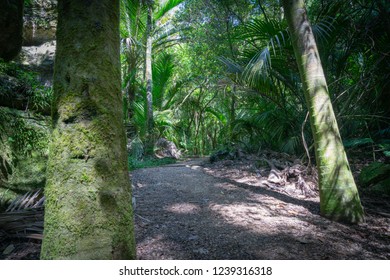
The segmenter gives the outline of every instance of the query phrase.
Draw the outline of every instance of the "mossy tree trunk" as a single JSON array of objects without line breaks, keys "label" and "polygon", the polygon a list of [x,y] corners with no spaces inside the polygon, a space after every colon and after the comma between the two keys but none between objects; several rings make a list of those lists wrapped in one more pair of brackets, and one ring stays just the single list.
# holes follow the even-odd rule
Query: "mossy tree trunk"
[{"label": "mossy tree trunk", "polygon": [[125,131],[122,120],[122,106],[119,51],[119,0],[82,1],[78,0],[58,0],[58,9],[57,48],[55,66],[53,116],[54,128],[50,150],[47,173],[44,233],[41,255],[41,259],[135,259],[135,244],[133,228],[133,216],[131,204],[131,188],[127,168]]},{"label": "mossy tree trunk", "polygon": [[319,175],[320,201],[320,209],[322,215],[336,221],[342,221],[350,223],[357,223],[364,220],[363,211],[354,179],[352,175],[340,136],[338,127],[332,106],[324,74],[316,44],[310,24],[307,17],[305,6],[303,0],[283,0],[283,5],[291,36],[292,36],[292,42],[302,81],[307,105],[309,109],[311,126],[314,138],[316,158]]}]

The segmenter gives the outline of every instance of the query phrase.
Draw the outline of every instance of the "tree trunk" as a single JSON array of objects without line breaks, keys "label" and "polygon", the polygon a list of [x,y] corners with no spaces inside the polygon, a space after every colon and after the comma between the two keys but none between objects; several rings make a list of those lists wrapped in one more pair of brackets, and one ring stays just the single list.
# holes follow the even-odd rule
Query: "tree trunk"
[{"label": "tree trunk", "polygon": [[314,139],[317,165],[319,176],[320,198],[320,209],[322,215],[336,221],[342,221],[350,223],[358,223],[364,220],[363,212],[356,185],[354,181],[344,149],[330,99],[328,90],[319,55],[314,37],[307,16],[303,0],[283,0],[284,11],[292,38],[292,42],[302,81],[307,105],[309,109],[311,126]]},{"label": "tree trunk", "polygon": [[23,36],[23,16],[24,0],[15,0],[11,1],[7,0],[0,0],[0,5],[1,9],[0,16],[0,58],[6,61],[11,60],[17,56],[20,51],[22,46]]},{"label": "tree trunk", "polygon": [[44,234],[41,255],[41,259],[135,259],[135,244],[133,227],[132,196],[127,167],[125,134],[122,119],[122,106],[119,51],[119,0],[82,1],[78,0],[58,0],[58,11],[57,45],[54,80],[53,120],[54,126],[47,170]]},{"label": "tree trunk", "polygon": [[229,137],[230,143],[235,143],[236,141],[236,136],[234,132],[234,130],[236,119],[236,85],[233,85],[233,89],[231,93],[230,115],[229,122]]},{"label": "tree trunk", "polygon": [[152,45],[153,25],[152,21],[153,13],[153,0],[148,5],[147,25],[146,40],[146,46],[145,69],[146,92],[147,128],[146,152],[150,154],[153,153],[154,138],[153,135],[154,120],[153,119],[153,97],[152,93],[153,89],[152,70]]}]

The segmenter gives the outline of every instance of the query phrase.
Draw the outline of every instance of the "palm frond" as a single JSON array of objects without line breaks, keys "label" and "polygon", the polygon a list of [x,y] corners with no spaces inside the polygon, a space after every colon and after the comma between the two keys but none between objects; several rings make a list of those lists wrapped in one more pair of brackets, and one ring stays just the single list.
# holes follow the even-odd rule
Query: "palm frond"
[{"label": "palm frond", "polygon": [[145,135],[146,129],[146,110],[144,102],[141,100],[140,100],[133,103],[133,107],[134,111],[133,120],[132,120],[135,127],[137,131],[137,134],[141,136],[141,138]]},{"label": "palm frond", "polygon": [[225,115],[216,108],[207,107],[205,111],[206,112],[212,115],[213,117],[224,125],[226,125],[227,121],[227,119]]},{"label": "palm frond", "polygon": [[312,25],[313,34],[318,42],[327,41],[328,41],[328,39],[332,37],[332,32],[335,31],[334,23],[334,19],[330,17],[321,20],[313,24]]},{"label": "palm frond", "polygon": [[164,4],[159,7],[154,14],[154,18],[157,22],[159,20],[170,11],[185,1],[186,0],[167,0]]},{"label": "palm frond", "polygon": [[254,19],[243,26],[239,28],[237,39],[245,41],[257,46],[264,46],[264,44],[270,47],[276,48],[277,47],[281,49],[288,41],[289,36],[285,22],[273,20]]},{"label": "palm frond", "polygon": [[243,78],[248,81],[249,84],[255,85],[263,82],[268,77],[271,66],[270,50],[267,46],[266,48],[260,50],[253,56],[244,69],[243,74]]},{"label": "palm frond", "polygon": [[221,56],[221,57],[218,58],[220,62],[221,62],[227,67],[227,71],[230,73],[235,74],[242,74],[243,70],[243,67],[236,62],[235,62],[229,58]]},{"label": "palm frond", "polygon": [[165,110],[171,108],[175,103],[177,98],[175,98],[185,83],[185,81],[181,80],[177,81],[175,81],[173,85],[168,89],[166,93],[166,97],[162,106],[162,109]]},{"label": "palm frond", "polygon": [[153,102],[156,108],[161,110],[165,94],[169,83],[172,77],[175,64],[174,63],[174,59],[172,54],[162,53],[156,59],[154,63],[152,68],[153,78]]},{"label": "palm frond", "polygon": [[156,52],[167,49],[167,45],[169,45],[183,41],[183,37],[179,36],[185,29],[186,28],[168,26],[164,25],[154,30],[153,41],[153,48]]},{"label": "palm frond", "polygon": [[134,38],[138,35],[143,34],[146,28],[146,13],[147,9],[146,9],[145,5],[142,5],[142,1],[138,0],[121,0],[121,38]]},{"label": "palm frond", "polygon": [[5,212],[0,214],[0,227],[7,237],[20,238],[43,239],[43,230],[44,204],[45,198],[41,189],[28,192],[12,201]]},{"label": "palm frond", "polygon": [[22,210],[26,209],[30,209],[43,207],[45,198],[44,198],[43,194],[42,189],[38,189],[38,190],[28,192],[22,196],[19,197],[12,201],[12,202],[8,207],[5,212],[10,212]]},{"label": "palm frond", "polygon": [[20,238],[43,239],[43,233],[44,213],[43,206],[39,208],[31,208],[10,212],[0,213],[0,227],[5,234],[6,237]]}]

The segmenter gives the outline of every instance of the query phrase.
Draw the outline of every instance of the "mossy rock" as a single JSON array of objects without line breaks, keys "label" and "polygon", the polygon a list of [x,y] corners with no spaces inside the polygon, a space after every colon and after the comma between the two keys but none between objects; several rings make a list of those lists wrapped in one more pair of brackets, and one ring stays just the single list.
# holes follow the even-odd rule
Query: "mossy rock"
[{"label": "mossy rock", "polygon": [[361,186],[366,188],[370,187],[369,190],[375,193],[380,194],[386,194],[390,195],[390,164],[387,164],[378,162],[374,162],[369,165],[362,170],[359,176],[359,181]]}]

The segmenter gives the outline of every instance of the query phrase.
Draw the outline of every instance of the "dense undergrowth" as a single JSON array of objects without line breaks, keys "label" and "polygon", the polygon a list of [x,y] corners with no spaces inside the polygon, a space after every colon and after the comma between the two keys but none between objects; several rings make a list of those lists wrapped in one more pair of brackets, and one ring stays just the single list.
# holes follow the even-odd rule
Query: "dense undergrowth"
[{"label": "dense undergrowth", "polygon": [[141,159],[139,159],[129,156],[128,158],[128,162],[129,170],[131,171],[137,169],[152,167],[163,166],[163,165],[172,164],[177,162],[177,160],[170,158],[158,158],[154,156],[147,156]]}]

